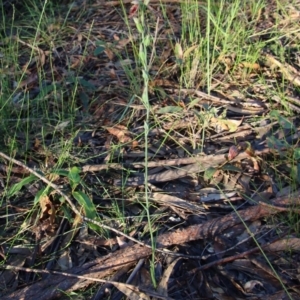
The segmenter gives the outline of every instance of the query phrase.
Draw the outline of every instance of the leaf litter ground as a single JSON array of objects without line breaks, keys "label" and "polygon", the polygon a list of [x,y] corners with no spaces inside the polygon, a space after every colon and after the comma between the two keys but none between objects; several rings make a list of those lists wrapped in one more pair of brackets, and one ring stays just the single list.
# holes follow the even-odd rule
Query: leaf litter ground
[{"label": "leaf litter ground", "polygon": [[[194,58],[188,77],[184,77],[183,61],[194,54],[194,44],[186,49],[178,42],[183,31],[181,27],[183,5],[179,2],[151,3],[147,9],[147,30],[157,38],[149,83],[150,113],[149,132],[145,141],[146,109],[140,99],[144,85],[137,57],[140,37],[132,17],[136,15],[136,4],[115,2],[73,4],[66,19],[46,20],[44,34],[38,34],[35,45],[28,29],[7,36],[1,47],[8,43],[19,46],[18,66],[5,54],[3,76],[10,81],[19,83],[17,87],[6,87],[11,96],[2,109],[9,118],[2,120],[3,151],[26,165],[17,165],[6,159],[1,161],[2,204],[1,209],[1,256],[5,267],[0,276],[2,299],[51,299],[74,293],[90,299],[112,298],[147,299],[153,298],[172,299],[200,299],[228,297],[235,299],[299,299],[299,183],[300,179],[299,124],[299,38],[295,20],[299,20],[300,4],[282,4],[279,10],[276,2],[269,1],[253,21],[247,10],[237,16],[255,28],[248,43],[263,43],[259,58],[254,62],[238,60],[235,53],[220,54],[212,63],[216,66],[208,88],[205,75]],[[37,170],[41,176],[55,184],[52,188],[32,174],[30,170]],[[70,195],[80,212],[76,214],[63,195]],[[102,223],[102,227],[83,221],[79,214]],[[199,2],[199,13],[205,26],[205,6]],[[155,238],[154,250],[141,244],[151,245],[150,230]],[[285,47],[288,51],[278,54],[276,47]],[[280,33],[284,38],[274,40],[275,33]],[[278,87],[282,87],[282,94],[278,97]],[[145,196],[150,202],[149,208],[145,203]],[[122,16],[129,16],[126,24]],[[189,78],[184,85],[181,78]],[[102,278],[111,282],[100,283]],[[26,70],[25,78],[20,76]]]}]

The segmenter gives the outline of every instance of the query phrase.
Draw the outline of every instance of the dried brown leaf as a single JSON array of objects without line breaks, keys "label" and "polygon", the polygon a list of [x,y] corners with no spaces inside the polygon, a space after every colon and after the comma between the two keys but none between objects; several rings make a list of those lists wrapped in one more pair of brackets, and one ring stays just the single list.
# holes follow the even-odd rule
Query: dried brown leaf
[{"label": "dried brown leaf", "polygon": [[136,287],[135,286],[121,283],[115,283],[114,281],[113,285],[124,294],[131,300],[150,300],[150,297],[144,293],[142,292]]},{"label": "dried brown leaf", "polygon": [[238,150],[237,146],[234,145],[230,147],[229,150],[228,155],[228,159],[229,161],[233,159],[239,154],[239,150]]},{"label": "dried brown leaf", "polygon": [[104,51],[105,53],[111,61],[114,59],[114,54],[112,50],[108,48],[107,47]]},{"label": "dried brown leaf", "polygon": [[135,16],[136,14],[137,16],[138,7],[139,9],[139,4],[133,4],[130,8],[130,9],[129,13],[128,18],[131,18]]},{"label": "dried brown leaf", "polygon": [[173,271],[175,266],[181,258],[177,258],[170,264],[164,272],[164,273],[159,284],[157,288],[157,292],[163,296],[164,296],[168,297],[168,282],[171,275]]},{"label": "dried brown leaf", "polygon": [[298,238],[285,238],[287,239],[282,239],[273,243],[264,249],[274,252],[283,251],[295,251],[300,252],[300,239]]},{"label": "dried brown leaf", "polygon": [[39,202],[41,209],[40,221],[44,221],[45,219],[49,219],[49,226],[53,226],[55,221],[55,217],[56,211],[54,206],[51,201],[47,195],[43,195],[45,196],[40,197]]},{"label": "dried brown leaf", "polygon": [[242,67],[255,70],[259,70],[260,69],[260,65],[257,63],[245,62],[243,62],[239,65]]},{"label": "dried brown leaf", "polygon": [[215,129],[217,133],[223,132],[224,131],[235,132],[242,123],[244,119],[238,120],[225,119],[217,118],[214,117],[210,119],[210,126],[214,128]]},{"label": "dried brown leaf", "polygon": [[114,136],[119,140],[119,142],[123,143],[127,143],[132,141],[132,139],[130,136],[130,134],[126,127],[122,125],[117,125],[113,127],[106,127],[107,131]]}]

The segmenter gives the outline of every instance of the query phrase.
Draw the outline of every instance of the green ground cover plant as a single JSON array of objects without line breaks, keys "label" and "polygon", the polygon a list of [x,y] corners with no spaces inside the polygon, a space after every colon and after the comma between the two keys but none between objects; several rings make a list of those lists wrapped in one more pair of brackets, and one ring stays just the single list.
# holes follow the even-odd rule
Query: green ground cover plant
[{"label": "green ground cover plant", "polygon": [[1,257],[0,290],[1,299],[18,299],[25,294],[30,299],[70,298],[101,299],[210,299],[230,296],[235,299],[262,298],[299,299],[299,261],[300,105],[299,95],[300,77],[299,21],[300,1],[183,0],[163,1],[48,1],[2,1],[0,32],[0,250]]}]

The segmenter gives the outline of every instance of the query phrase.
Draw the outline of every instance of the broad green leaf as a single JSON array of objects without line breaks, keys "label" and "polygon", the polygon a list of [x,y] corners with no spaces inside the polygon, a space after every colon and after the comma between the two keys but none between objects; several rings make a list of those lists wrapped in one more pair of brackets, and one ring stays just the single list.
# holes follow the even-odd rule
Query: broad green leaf
[{"label": "broad green leaf", "polygon": [[299,160],[300,158],[300,148],[296,148],[295,150],[294,148],[294,158],[295,160]]},{"label": "broad green leaf", "polygon": [[270,117],[277,119],[282,128],[286,129],[295,130],[296,130],[295,125],[289,120],[280,114],[280,112],[276,110],[274,110],[270,112]]},{"label": "broad green leaf", "polygon": [[145,46],[148,47],[151,43],[150,35],[146,35],[144,41],[143,41]]},{"label": "broad green leaf", "polygon": [[269,116],[274,118],[278,118],[280,116],[280,112],[277,110],[272,110],[271,112],[270,110]]},{"label": "broad green leaf", "polygon": [[73,221],[72,213],[73,213],[67,205],[63,205],[59,208],[63,211],[64,215],[64,216],[71,224]]},{"label": "broad green leaf", "polygon": [[10,197],[14,195],[19,191],[26,185],[38,179],[37,178],[37,177],[32,174],[31,175],[23,179],[19,182],[15,184],[10,188],[8,192],[8,196]]},{"label": "broad green leaf", "polygon": [[210,180],[212,178],[216,171],[216,168],[212,167],[209,167],[209,168],[205,170],[204,175],[204,180]]},{"label": "broad green leaf", "polygon": [[283,140],[279,140],[273,136],[267,138],[267,143],[269,148],[274,148],[278,150],[279,151],[283,148],[287,147],[289,145]]},{"label": "broad green leaf", "polygon": [[94,55],[96,56],[104,52],[105,48],[106,47],[101,46],[97,46],[99,47],[96,47],[94,51]]},{"label": "broad green leaf", "polygon": [[69,171],[62,169],[57,169],[52,171],[51,172],[51,173],[56,174],[58,175],[67,177],[69,173]]},{"label": "broad green leaf", "polygon": [[[85,213],[85,216],[90,219],[97,221],[99,221],[99,218],[95,207],[93,203],[89,197],[84,193],[80,191],[74,191],[72,194],[73,196],[83,208]],[[99,231],[100,227],[94,224],[89,224],[89,227],[94,230]]]},{"label": "broad green leaf", "polygon": [[199,104],[200,100],[198,99],[194,99],[190,101],[188,105],[188,109],[195,107],[194,106]]},{"label": "broad green leaf", "polygon": [[[147,53],[145,53],[145,48],[144,50],[143,44],[140,44],[139,51],[139,57],[141,64],[145,67],[147,64]],[[149,77],[148,73],[146,73],[144,69],[142,70],[143,76],[144,79]]]},{"label": "broad green leaf", "polygon": [[49,186],[46,187],[38,191],[35,196],[34,200],[34,204],[37,204],[42,196],[47,195],[49,190]]},{"label": "broad green leaf", "polygon": [[79,184],[81,180],[80,173],[79,175],[80,169],[78,167],[75,167],[71,168],[68,174],[68,177],[70,181],[70,183],[72,187],[72,189],[75,189],[78,184]]},{"label": "broad green leaf", "polygon": [[281,151],[285,149],[283,148],[289,147],[289,145],[286,141],[282,140],[279,140],[273,136],[267,138],[267,144],[269,148],[276,149],[278,152],[280,156],[280,158],[284,158],[286,155],[284,151]]},{"label": "broad green leaf", "polygon": [[94,51],[94,55],[96,56],[102,53],[103,52],[104,52],[106,45],[107,44],[103,41],[97,41],[96,44],[97,47],[96,48]]},{"label": "broad green leaf", "polygon": [[41,88],[39,94],[34,98],[35,102],[36,100],[40,100],[44,99],[45,95],[49,94],[50,92],[57,91],[60,87],[60,85],[58,84],[53,84],[55,83],[48,85],[44,86]]},{"label": "broad green leaf", "polygon": [[294,130],[296,130],[295,125],[290,121],[284,117],[282,116],[281,115],[278,119],[279,124],[285,129]]},{"label": "broad green leaf", "polygon": [[84,79],[80,78],[78,81],[80,85],[87,88],[91,91],[95,91],[97,89],[95,85],[88,81]]},{"label": "broad green leaf", "polygon": [[182,111],[183,109],[182,107],[176,106],[168,106],[164,107],[160,109],[157,111],[155,112],[158,114],[175,113],[177,113]]},{"label": "broad green leaf", "polygon": [[97,41],[96,42],[96,46],[105,46],[106,44],[106,42],[104,41],[99,40]]}]

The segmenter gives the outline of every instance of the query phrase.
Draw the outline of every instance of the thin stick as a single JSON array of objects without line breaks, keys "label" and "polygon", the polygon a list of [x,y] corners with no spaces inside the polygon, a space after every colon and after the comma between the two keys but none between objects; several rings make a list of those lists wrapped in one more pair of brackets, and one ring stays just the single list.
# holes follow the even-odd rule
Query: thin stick
[{"label": "thin stick", "polygon": [[2,152],[0,150],[0,156],[13,163],[24,168],[26,170],[37,177],[45,183],[51,187],[59,194],[66,199],[72,210],[76,215],[80,216],[83,221],[92,223],[101,227],[112,231],[120,235],[125,237],[130,240],[141,245],[152,249],[151,246],[139,241],[132,237],[112,227],[106,225],[99,222],[86,217],[82,215],[73,203],[70,197],[60,190],[58,186],[47,179],[45,177],[34,170],[30,168],[23,163],[15,159],[8,156]]},{"label": "thin stick", "polygon": [[[34,175],[54,189],[57,193],[64,197],[70,206],[73,212],[80,217],[83,221],[91,223],[103,228],[110,230],[120,235],[125,237],[130,240],[142,246],[152,249],[151,245],[149,245],[134,238],[112,227],[106,225],[99,222],[86,217],[82,215],[73,203],[70,197],[60,190],[58,186],[47,179],[45,177],[34,170],[30,168],[23,163],[15,159],[8,156],[2,152],[0,150],[0,157],[2,157],[10,162],[22,167],[30,173]],[[183,254],[179,253],[175,253],[167,250],[159,249],[156,248],[155,251],[171,255],[176,257],[180,257],[193,258],[200,259],[200,257],[197,257]]]},{"label": "thin stick", "polygon": [[67,273],[65,272],[56,271],[52,270],[51,271],[47,270],[33,269],[23,267],[19,267],[11,265],[0,265],[0,269],[13,270],[28,272],[47,274],[51,274],[62,275],[68,277],[81,279],[110,284],[114,285],[116,288],[120,287],[124,287],[134,291],[138,293],[142,291],[147,293],[150,297],[151,296],[161,299],[171,299],[169,298],[161,295],[155,292],[144,289],[142,287],[138,287],[131,285],[127,283],[123,283],[101,279],[85,276]]}]

